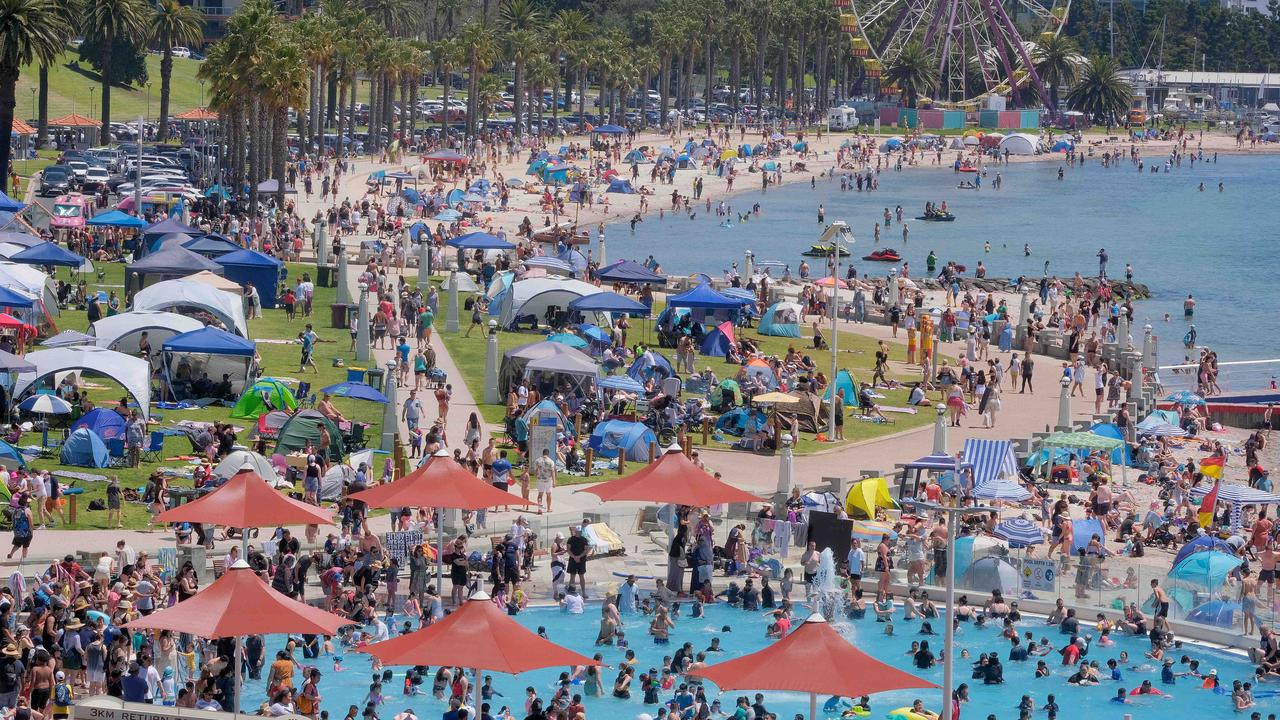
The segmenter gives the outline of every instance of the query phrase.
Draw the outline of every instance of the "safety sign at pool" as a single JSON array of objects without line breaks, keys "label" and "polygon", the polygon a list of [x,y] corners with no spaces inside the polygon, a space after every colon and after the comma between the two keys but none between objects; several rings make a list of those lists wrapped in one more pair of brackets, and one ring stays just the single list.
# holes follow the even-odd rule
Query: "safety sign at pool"
[{"label": "safety sign at pool", "polygon": [[1055,590],[1056,566],[1053,560],[1024,558],[1021,562],[1022,588],[1029,590]]}]

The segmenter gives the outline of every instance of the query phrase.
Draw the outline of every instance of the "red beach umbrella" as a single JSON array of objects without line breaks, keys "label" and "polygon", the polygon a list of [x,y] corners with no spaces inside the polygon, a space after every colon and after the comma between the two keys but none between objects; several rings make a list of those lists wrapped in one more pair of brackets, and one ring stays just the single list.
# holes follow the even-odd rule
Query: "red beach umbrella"
[{"label": "red beach umbrella", "polygon": [[695,465],[681,452],[672,450],[634,474],[584,489],[583,492],[594,494],[604,501],[632,501],[655,502],[698,507],[720,504],[748,502],[762,502],[761,498],[721,481]]},{"label": "red beach umbrella", "polygon": [[[530,505],[534,503],[496,488],[480,479],[445,454],[431,457],[418,468],[401,479],[352,494],[351,498],[378,508],[431,507],[443,509],[474,510],[515,504]],[[437,589],[442,590],[443,570],[443,523],[437,521]]]},{"label": "red beach umbrella", "polygon": [[350,498],[378,508],[429,507],[464,510],[473,510],[517,504],[530,505],[534,503],[496,488],[480,479],[449,457],[433,456],[418,468],[401,479],[352,494]]},{"label": "red beach umbrella", "polygon": [[881,662],[857,649],[835,631],[820,614],[815,613],[786,637],[755,653],[689,672],[713,683],[723,691],[750,690],[809,692],[811,718],[815,714],[817,694],[855,698],[876,693],[910,688],[938,688],[934,684]]},{"label": "red beach umbrella", "polygon": [[290,498],[272,487],[256,472],[246,469],[235,474],[221,486],[203,497],[160,513],[157,517],[158,522],[177,522],[210,523],[237,528],[255,528],[275,525],[298,524],[332,524],[331,514],[319,507]]},{"label": "red beach umbrella", "polygon": [[487,594],[478,592],[456,610],[440,621],[409,634],[367,646],[359,650],[377,658],[387,665],[441,665],[474,668],[513,675],[546,667],[599,664],[589,658],[536,635],[512,619],[495,605]]},{"label": "red beach umbrella", "polygon": [[301,633],[334,636],[341,627],[353,624],[350,620],[292,599],[274,590],[243,562],[239,561],[216,581],[187,600],[127,623],[126,627],[183,632],[210,639],[242,636],[252,634]]}]

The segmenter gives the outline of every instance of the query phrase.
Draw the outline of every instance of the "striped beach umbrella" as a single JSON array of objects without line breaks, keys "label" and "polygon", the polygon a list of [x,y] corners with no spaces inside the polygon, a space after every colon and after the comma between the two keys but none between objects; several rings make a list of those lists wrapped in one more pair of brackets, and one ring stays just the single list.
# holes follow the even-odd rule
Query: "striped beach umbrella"
[{"label": "striped beach umbrella", "polygon": [[865,545],[875,545],[879,543],[883,535],[888,535],[891,540],[898,537],[889,523],[872,521],[853,521],[851,537],[859,540]]},{"label": "striped beach umbrella", "polygon": [[1196,406],[1208,404],[1204,398],[1192,392],[1184,390],[1172,394],[1166,397],[1166,401],[1178,404],[1184,406]]},{"label": "striped beach umbrella", "polygon": [[20,409],[27,412],[58,415],[70,414],[71,408],[67,402],[55,395],[43,394],[39,394],[29,397],[18,405]]},{"label": "striped beach umbrella", "polygon": [[1042,529],[1032,521],[1024,517],[1018,517],[1005,520],[999,523],[994,530],[994,536],[1008,542],[1010,547],[1027,547],[1044,543],[1044,534]]}]

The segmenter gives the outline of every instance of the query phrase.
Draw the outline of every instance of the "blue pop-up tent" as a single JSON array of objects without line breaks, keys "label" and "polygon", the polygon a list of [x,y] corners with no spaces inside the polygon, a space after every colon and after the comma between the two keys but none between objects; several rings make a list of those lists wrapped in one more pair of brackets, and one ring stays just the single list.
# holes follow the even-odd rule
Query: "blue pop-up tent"
[{"label": "blue pop-up tent", "polygon": [[126,428],[125,419],[113,409],[107,408],[96,408],[82,416],[72,424],[72,429],[86,428],[104,440],[108,440],[124,437]]},{"label": "blue pop-up tent", "polygon": [[162,348],[164,352],[187,353],[197,353],[215,355],[231,355],[252,357],[256,349],[253,341],[211,326],[173,336],[164,342]]},{"label": "blue pop-up tent", "polygon": [[593,134],[621,135],[629,132],[624,128],[614,124],[607,124],[594,128],[592,131]]},{"label": "blue pop-up tent", "polygon": [[694,288],[674,296],[668,299],[668,306],[674,308],[684,307],[714,310],[722,309],[727,310],[739,309],[744,304],[740,300],[727,297],[714,290],[709,284],[703,283]]},{"label": "blue pop-up tent", "polygon": [[70,251],[52,242],[44,242],[25,249],[8,257],[11,262],[40,266],[60,266],[78,268],[84,264],[84,257]]},{"label": "blue pop-up tent", "polygon": [[242,249],[239,245],[223,236],[213,233],[189,240],[180,244],[185,248],[210,259],[215,259]]},{"label": "blue pop-up tent", "polygon": [[577,298],[569,303],[568,309],[572,311],[589,312],[595,311],[600,312],[623,313],[635,315],[645,315],[650,310],[644,304],[619,294],[606,291]]},{"label": "blue pop-up tent", "polygon": [[618,178],[614,178],[607,188],[606,193],[634,194],[636,192],[629,180]]},{"label": "blue pop-up tent", "polygon": [[761,317],[758,328],[758,332],[763,335],[796,338],[800,337],[799,319],[802,313],[802,309],[798,304],[788,301],[779,301],[770,306]]},{"label": "blue pop-up tent", "polygon": [[650,444],[658,442],[656,436],[650,428],[642,423],[622,420],[607,420],[598,424],[592,432],[588,445],[597,457],[614,458],[623,453],[628,461],[644,462],[648,460]]},{"label": "blue pop-up tent", "polygon": [[843,405],[846,407],[852,407],[858,405],[857,389],[853,379],[848,370],[839,369],[833,383],[828,386],[822,399],[830,403],[833,391],[837,391],[842,388],[844,392],[843,399]]},{"label": "blue pop-up tent", "polygon": [[224,274],[226,278],[242,285],[252,283],[257,290],[264,308],[275,308],[277,304],[277,287],[283,265],[279,260],[256,251],[248,249],[243,249],[218,257],[215,261],[224,268]]},{"label": "blue pop-up tent", "polygon": [[722,357],[728,357],[730,349],[736,342],[734,336],[733,323],[726,321],[714,329],[705,336],[700,347],[700,354],[705,356]]},{"label": "blue pop-up tent", "polygon": [[511,250],[515,249],[515,245],[485,232],[472,232],[446,241],[447,245],[461,249],[469,250],[484,249]]},{"label": "blue pop-up tent", "polygon": [[628,376],[642,383],[646,382],[650,377],[660,380],[670,377],[676,377],[676,372],[668,359],[659,352],[650,350],[635,359],[627,371]]},{"label": "blue pop-up tent", "polygon": [[80,428],[73,431],[62,446],[60,453],[60,464],[84,467],[103,468],[110,465],[110,454],[103,440],[87,428]]},{"label": "blue pop-up tent", "polygon": [[757,409],[751,409],[743,407],[736,407],[720,415],[715,424],[715,432],[741,437],[749,433],[757,432],[765,426],[766,420],[765,414]]}]

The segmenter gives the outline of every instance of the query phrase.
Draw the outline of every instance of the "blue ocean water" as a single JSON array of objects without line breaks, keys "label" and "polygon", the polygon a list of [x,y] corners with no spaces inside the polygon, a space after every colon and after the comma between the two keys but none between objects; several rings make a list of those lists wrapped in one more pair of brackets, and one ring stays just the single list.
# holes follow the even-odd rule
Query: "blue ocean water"
[{"label": "blue ocean water", "polygon": [[[1160,685],[1159,671],[1142,658],[1149,645],[1145,638],[1118,637],[1114,648],[1093,647],[1086,659],[1097,660],[1106,676],[1106,660],[1128,651],[1132,668],[1122,668],[1122,682],[1107,681],[1096,687],[1072,687],[1065,682],[1074,669],[1063,666],[1056,652],[1044,658],[1053,673],[1050,678],[1034,679],[1035,662],[1005,662],[1009,645],[995,626],[979,629],[965,623],[957,634],[957,647],[975,657],[982,652],[998,651],[1004,664],[1005,684],[986,686],[969,678],[970,659],[957,659],[955,682],[970,685],[971,699],[962,712],[961,718],[985,718],[990,712],[1001,720],[1018,717],[1015,707],[1024,693],[1036,700],[1036,718],[1047,716],[1039,709],[1053,693],[1064,720],[1092,717],[1118,719],[1126,712],[1140,720],[1197,720],[1204,717],[1229,717],[1231,696],[1200,689],[1199,679],[1182,678],[1173,686]],[[684,642],[691,642],[695,653],[707,647],[713,637],[719,637],[725,653],[708,655],[709,664],[757,651],[771,641],[765,638],[766,620],[758,614],[719,605],[709,606],[703,619],[677,618],[670,645],[656,647],[645,631],[649,617],[624,615],[624,630],[637,656],[637,673],[629,701],[606,697],[585,699],[588,717],[622,720],[646,712],[654,716],[657,707],[644,705],[638,675],[657,667]],[[916,671],[907,653],[912,640],[928,640],[937,654],[942,645],[942,636],[919,636],[920,620],[902,621],[899,616],[893,637],[884,637],[884,627],[871,617],[858,621],[840,621],[834,626],[858,648],[881,660],[941,686],[942,667]],[[613,668],[601,672],[609,690],[625,652],[615,647],[593,647],[599,621],[598,605],[591,605],[583,615],[568,615],[551,608],[529,609],[516,619],[529,630],[544,626],[550,639],[590,657],[598,651]],[[320,661],[322,707],[339,718],[352,703],[363,708],[371,677],[370,657],[347,650],[342,673],[332,672],[332,659]],[[513,677],[493,674],[495,688],[504,695],[492,701],[494,711],[507,704],[517,719],[524,716],[525,687],[534,687],[545,702],[554,692],[553,684],[564,668],[554,668]],[[395,678],[381,689],[389,698],[378,713],[386,719],[410,707],[424,720],[444,711],[446,705],[430,696],[430,678],[426,679],[425,695],[403,696],[404,668],[392,668]],[[1252,669],[1240,656],[1186,644],[1174,656],[1188,655],[1200,661],[1202,673],[1215,668],[1228,689],[1233,679],[1248,679]],[[873,719],[920,698],[935,711],[941,703],[938,689],[882,693],[872,697]],[[781,719],[808,712],[807,694],[769,691],[765,705]],[[1133,703],[1119,707],[1110,702],[1118,687],[1136,688],[1145,678],[1174,697],[1173,701],[1153,696],[1132,698]],[[1020,622],[1017,627],[1062,647],[1067,638],[1038,618]],[[265,694],[261,681],[246,685],[246,707],[253,708]],[[1264,688],[1258,688],[1258,708],[1264,715],[1280,710],[1280,699],[1262,697]],[[746,693],[732,692],[721,696],[724,710],[731,714],[737,697]],[[275,637],[267,644],[272,653],[281,645]],[[714,688],[709,688],[708,699],[716,698]],[[665,702],[673,693],[665,692],[660,695]]]},{"label": "blue ocean water", "polygon": [[[1142,173],[1127,160],[1107,170],[1093,157],[1082,167],[1064,167],[1064,179],[1058,180],[1059,163],[1037,162],[990,168],[980,191],[956,189],[957,180],[973,177],[935,169],[883,170],[878,192],[840,191],[839,178],[820,178],[813,189],[806,181],[761,192],[755,188],[728,200],[737,214],[760,202],[762,215],[725,229],[713,212],[698,204],[696,219],[667,213],[665,220],[651,214],[632,232],[626,222],[611,226],[608,235],[608,259],[656,257],[669,274],[709,273],[717,277],[749,249],[761,260],[782,260],[797,271],[803,251],[818,240],[817,207],[823,204],[827,222],[843,220],[853,228],[856,240],[851,259],[860,272],[883,276],[889,266],[859,259],[874,249],[873,228],[886,209],[902,205],[910,232],[905,245],[897,221],[882,231],[880,246],[897,249],[910,264],[912,276],[922,275],[928,253],[975,268],[982,260],[990,277],[1040,276],[1047,260],[1050,274],[1069,279],[1075,273],[1097,275],[1099,248],[1109,253],[1108,275],[1122,278],[1126,262],[1133,265],[1136,280],[1149,286],[1153,297],[1137,306],[1135,337],[1140,342],[1142,324],[1150,322],[1161,343],[1161,364],[1175,364],[1183,359],[1182,302],[1190,292],[1197,299],[1196,322],[1200,344],[1216,348],[1222,361],[1276,358],[1274,339],[1280,324],[1269,289],[1274,280],[1276,243],[1272,236],[1280,212],[1271,200],[1280,184],[1280,157],[1221,155],[1216,162],[1185,163],[1167,173],[1150,174],[1151,157]],[[1227,389],[1257,388],[1280,369],[1279,364],[1224,373]],[[926,202],[947,202],[956,222],[916,222]],[[739,187],[758,187],[758,174],[739,179]],[[670,206],[661,186],[652,204]],[[997,170],[1003,178],[1000,191],[989,188]]]}]

